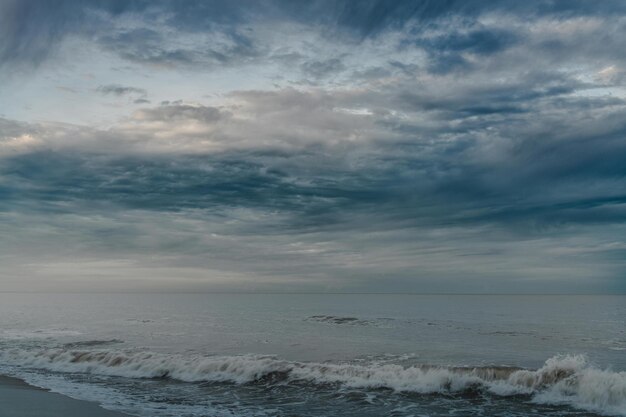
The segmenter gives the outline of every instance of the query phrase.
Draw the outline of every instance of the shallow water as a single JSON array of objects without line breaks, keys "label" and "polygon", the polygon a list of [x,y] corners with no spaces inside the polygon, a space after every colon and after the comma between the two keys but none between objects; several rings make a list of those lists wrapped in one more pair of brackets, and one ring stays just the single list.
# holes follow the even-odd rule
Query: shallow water
[{"label": "shallow water", "polygon": [[147,416],[384,416],[446,416],[450,415],[519,416],[546,415],[563,416],[626,415],[626,296],[615,296],[325,295],[263,294],[0,294],[0,371],[22,377],[30,382],[79,398],[98,400],[109,408]]}]

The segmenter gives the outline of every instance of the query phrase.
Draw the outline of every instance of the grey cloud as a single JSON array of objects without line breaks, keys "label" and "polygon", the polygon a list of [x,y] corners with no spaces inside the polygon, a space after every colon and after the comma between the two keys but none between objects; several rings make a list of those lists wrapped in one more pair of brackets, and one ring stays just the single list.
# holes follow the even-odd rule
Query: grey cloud
[{"label": "grey cloud", "polygon": [[591,5],[586,1],[558,2],[528,2],[522,3],[510,0],[492,1],[477,0],[467,1],[439,1],[425,0],[419,1],[405,0],[390,2],[383,0],[316,0],[302,4],[281,0],[265,2],[244,1],[235,3],[223,0],[205,1],[188,0],[183,2],[156,2],[157,7],[170,13],[169,23],[173,26],[197,31],[210,29],[216,25],[228,25],[247,24],[256,19],[273,20],[291,20],[321,24],[331,28],[353,31],[360,36],[372,36],[387,30],[399,28],[411,20],[426,22],[456,14],[472,17],[491,11],[509,11],[534,17],[544,15],[550,15],[564,17],[597,15],[605,16],[625,11],[626,7],[618,0],[606,1],[599,5]]},{"label": "grey cloud", "polygon": [[167,103],[158,107],[142,109],[135,116],[143,120],[162,121],[178,121],[188,119],[192,119],[209,123],[215,122],[224,117],[224,113],[217,108],[208,106],[202,106],[178,103],[174,104]]},{"label": "grey cloud", "polygon": [[[314,147],[292,152],[264,149],[204,155],[154,156],[128,156],[81,153],[24,154],[3,160],[0,214],[7,215],[18,209],[22,216],[46,216],[49,220],[72,216],[75,228],[79,216],[108,219],[75,231],[76,245],[115,255],[169,253],[168,267],[177,262],[255,275],[263,282],[271,276],[298,275],[314,289],[327,280],[341,287],[376,288],[376,273],[393,274],[393,288],[407,289],[402,280],[438,288],[426,275],[442,277],[473,265],[484,275],[476,282],[483,283],[505,263],[509,274],[532,275],[523,264],[516,264],[515,251],[524,250],[527,258],[571,276],[574,267],[588,271],[590,259],[599,273],[599,257],[614,259],[607,264],[618,266],[620,239],[617,229],[626,219],[623,171],[593,168],[573,176],[544,171],[553,165],[541,149],[527,150],[525,154],[512,150],[500,166],[474,160],[472,155],[482,147],[477,143],[460,148],[444,144],[386,144],[366,150],[357,148],[338,150]],[[616,162],[626,156],[623,147],[616,141],[601,152],[590,154],[582,149],[564,149],[557,153],[574,165],[583,157],[599,163],[611,154]],[[572,229],[591,234],[583,246],[567,256]],[[609,242],[582,265],[575,259],[603,242]],[[556,244],[564,247],[565,255],[550,255]],[[358,272],[362,278],[352,285],[348,277]],[[496,288],[512,288],[502,281],[494,280]],[[443,276],[438,270],[444,257],[447,268]],[[546,244],[524,242],[547,238]],[[588,182],[595,183],[594,190],[583,187]],[[459,257],[464,257],[463,266],[454,264]],[[193,220],[188,229],[182,219]],[[495,247],[500,251],[497,255],[490,254]],[[361,267],[349,267],[356,260]],[[418,261],[421,273],[414,273]],[[141,219],[132,220],[135,212]]]},{"label": "grey cloud", "polygon": [[345,70],[346,67],[341,58],[333,58],[321,61],[317,60],[304,62],[301,66],[302,70],[307,77],[311,77],[314,79],[320,79],[325,78],[329,76],[337,74]]},{"label": "grey cloud", "polygon": [[[48,157],[49,166],[39,165],[40,156],[18,155],[5,161],[6,174],[33,192],[33,200],[106,201],[143,209],[169,210],[230,207],[261,208],[294,214],[293,225],[304,227],[343,223],[345,213],[383,213],[403,225],[470,224],[496,222],[529,230],[527,224],[574,224],[623,221],[621,185],[624,173],[622,162],[626,156],[622,138],[625,133],[623,102],[614,102],[602,116],[593,104],[586,107],[600,119],[594,124],[569,119],[558,126],[543,126],[539,113],[519,114],[524,122],[511,126],[488,123],[494,111],[472,110],[473,118],[487,118],[485,122],[473,121],[472,131],[446,128],[448,123],[457,124],[465,109],[454,109],[457,119],[442,119],[437,133],[431,131],[425,140],[406,139],[390,134],[382,141],[371,140],[360,145],[337,142],[302,143],[291,150],[268,147],[266,141],[247,143],[246,151],[233,149],[201,156],[145,157],[108,156],[91,153]],[[260,106],[259,123],[263,123],[263,114],[272,115],[266,122],[278,125],[276,129],[303,124],[300,120],[289,120],[299,113],[285,112],[282,119],[275,118],[287,109],[302,108],[302,117],[315,120],[334,99],[337,105],[343,99],[318,96],[287,90],[282,93],[240,93],[252,104]],[[190,119],[213,125],[224,117],[220,108],[175,104],[141,110],[136,117],[141,120],[186,124]],[[263,131],[272,138],[270,126],[250,125],[244,136]],[[345,135],[360,127],[347,124],[337,126],[336,134]],[[20,187],[4,187],[4,193],[15,194]],[[76,183],[64,190],[64,184],[73,178],[81,178]],[[610,217],[604,208],[599,212],[596,207],[613,207]],[[575,211],[586,213],[586,217],[574,215]],[[115,136],[124,135],[124,131],[115,131]],[[126,146],[123,139],[118,146]]]},{"label": "grey cloud", "polygon": [[516,34],[510,31],[498,30],[488,30],[483,28],[479,28],[463,32],[454,32],[439,36],[433,39],[419,39],[416,43],[428,51],[431,60],[430,67],[431,72],[444,74],[459,69],[466,69],[473,65],[463,57],[462,53],[470,53],[483,56],[496,54],[514,45],[519,40]]},{"label": "grey cloud", "polygon": [[394,69],[398,69],[405,75],[414,75],[420,68],[418,65],[414,64],[409,64],[401,62],[396,60],[393,60],[388,63],[390,67]]},{"label": "grey cloud", "polygon": [[[618,29],[607,38],[601,28],[566,36],[541,28],[530,33],[526,21],[560,22],[579,17],[613,19],[612,26],[624,25],[614,18],[625,10],[620,2],[607,1],[596,8],[590,8],[583,2],[560,3],[546,2],[521,3],[508,1],[487,2],[479,1],[464,2],[400,1],[391,3],[384,1],[317,1],[296,5],[284,1],[231,3],[222,1],[146,2],[105,2],[93,0],[81,3],[64,0],[53,11],[42,1],[20,2],[6,0],[2,5],[0,43],[0,61],[6,65],[12,62],[38,64],[69,34],[84,36],[124,59],[144,65],[173,69],[180,68],[202,71],[256,64],[278,63],[289,72],[298,67],[304,76],[303,84],[315,85],[336,75],[350,75],[341,79],[345,83],[375,82],[372,71],[364,78],[363,69],[349,68],[344,56],[332,50],[336,44],[343,52],[394,31],[401,35],[397,48],[409,57],[425,50],[429,62],[418,64],[392,58],[386,67],[379,65],[378,78],[389,72],[409,77],[427,70],[435,75],[505,72],[530,62],[539,69],[590,66],[591,58],[600,65],[614,66],[614,73],[599,76],[597,84],[620,85],[626,60],[614,53],[625,42]],[[304,56],[301,51],[283,48],[273,40],[255,32],[255,24],[284,23],[296,23],[319,33],[329,44],[329,50],[314,56]],[[492,12],[512,24],[479,22],[479,18]],[[134,21],[132,25],[114,25],[121,16]],[[195,37],[193,42],[180,41],[191,34]],[[520,111],[519,106],[512,105],[511,111]],[[477,106],[482,110],[491,111],[488,106]],[[297,31],[283,36],[299,36]],[[479,57],[468,60],[467,53]]]},{"label": "grey cloud", "polygon": [[371,67],[359,70],[354,71],[351,76],[353,78],[359,80],[359,79],[368,80],[375,80],[386,77],[390,76],[392,74],[390,70],[380,66],[375,67]]},{"label": "grey cloud", "polygon": [[[91,34],[106,26],[106,19],[115,17],[127,11],[142,9],[141,2],[117,0],[108,1],[96,0],[90,0],[78,2],[73,0],[63,0],[52,2],[41,0],[22,1],[18,0],[5,0],[0,3],[0,65],[17,64],[37,65],[47,58],[50,52],[54,50],[66,35],[81,33]],[[104,13],[104,23],[99,14],[89,13],[89,10],[98,10]]]},{"label": "grey cloud", "polygon": [[148,92],[144,89],[116,84],[109,84],[107,85],[102,85],[97,88],[97,91],[103,94],[108,95],[122,96],[127,95],[135,95],[146,96]]},{"label": "grey cloud", "polygon": [[[611,277],[623,270],[620,228],[626,220],[623,165],[624,103],[612,100],[599,107],[580,98],[572,102],[560,103],[595,114],[596,123],[575,119],[580,111],[550,127],[550,115],[541,120],[542,107],[508,131],[505,124],[486,138],[481,131],[434,135],[424,140],[409,137],[359,143],[316,143],[289,149],[250,143],[247,148],[205,153],[178,154],[127,153],[124,137],[110,151],[56,147],[2,157],[0,216],[28,216],[31,222],[60,222],[53,235],[63,234],[63,222],[74,223],[73,236],[65,236],[73,257],[86,258],[90,250],[113,257],[130,257],[144,266],[152,262],[141,257],[161,253],[165,269],[184,265],[257,277],[257,288],[273,289],[272,279],[283,277],[294,290],[318,289],[325,284],[351,290],[379,288],[378,274],[394,277],[387,284],[399,290],[426,288],[443,290],[469,267],[480,271],[480,277],[467,277],[464,288],[469,292],[488,282],[494,290],[512,289],[518,280],[538,276],[515,254],[523,250],[526,260],[553,272],[539,282],[558,288],[559,279],[580,280],[581,288],[616,285]],[[237,97],[263,114],[275,115],[297,106],[310,118],[330,104],[349,105],[341,94],[310,94],[287,89],[281,92],[242,92]],[[171,103],[144,110],[147,120],[186,124],[190,119],[216,123],[220,109]],[[13,136],[42,130],[38,127],[5,121],[5,130]],[[11,248],[22,247],[30,235],[39,236],[38,228],[13,234]],[[300,122],[287,112],[279,124]],[[235,289],[245,281],[234,280],[227,288]],[[595,284],[583,277],[593,269]],[[547,129],[537,137],[538,126]],[[53,260],[70,255],[57,253]],[[14,230],[6,221],[3,229]],[[252,133],[262,126],[250,126]],[[117,138],[125,132],[112,132]],[[531,288],[520,283],[520,290]]]},{"label": "grey cloud", "polygon": [[483,28],[481,29],[474,29],[464,33],[455,32],[440,36],[434,39],[429,40],[427,47],[441,51],[451,51],[460,52],[465,51],[480,54],[490,54],[498,52],[514,44],[519,41],[513,32],[501,30],[488,30]]},{"label": "grey cloud", "polygon": [[[579,81],[560,74],[538,71],[529,71],[505,83],[494,84],[485,79],[483,74],[478,74],[471,83],[454,81],[452,85],[442,82],[436,86],[427,86],[418,92],[413,92],[414,88],[407,86],[392,98],[397,102],[388,105],[400,107],[405,111],[417,111],[430,112],[434,116],[449,120],[456,120],[483,115],[512,114],[524,113],[531,110],[530,106],[543,105],[542,101],[564,97],[580,89],[585,89],[587,85]],[[480,123],[479,119],[474,119],[472,123]],[[567,99],[568,106],[572,99]]]},{"label": "grey cloud", "polygon": [[101,46],[120,55],[124,59],[143,64],[168,66],[223,65],[231,65],[244,63],[259,56],[261,51],[252,38],[236,30],[217,29],[213,32],[207,32],[202,40],[198,40],[194,45],[180,46],[175,37],[181,35],[161,33],[168,28],[152,25],[150,29],[146,28],[137,28],[130,30],[125,30],[99,37],[98,42]]},{"label": "grey cloud", "polygon": [[262,54],[261,48],[256,43],[252,37],[244,34],[235,30],[222,32],[228,37],[228,43],[227,43],[216,48],[209,48],[207,52],[207,56],[211,57],[219,62],[223,64],[244,63],[257,57]]},{"label": "grey cloud", "polygon": [[[67,17],[52,11],[41,28],[32,28],[49,7],[31,10],[28,3],[4,2],[4,16],[26,16],[24,25],[0,26],[0,55],[6,61],[40,63],[68,33],[87,37],[118,56],[147,66],[163,66],[189,74],[221,67],[230,68],[251,64],[256,75],[289,79],[305,74],[308,87],[235,91],[211,98],[212,105],[164,100],[161,105],[136,107],[106,130],[80,126],[0,120],[0,232],[11,239],[0,244],[17,255],[32,242],[63,257],[101,253],[114,257],[160,256],[162,266],[199,268],[259,277],[266,284],[274,277],[307,276],[303,288],[337,284],[351,288],[380,289],[386,276],[399,289],[422,283],[430,289],[479,283],[502,289],[526,288],[524,278],[556,287],[568,277],[588,289],[625,288],[618,282],[626,269],[624,261],[626,101],[618,88],[624,83],[624,2],[449,2],[315,1],[297,5],[292,2],[130,2],[125,4],[86,2],[83,7],[69,1],[59,3]],[[118,84],[100,86],[98,92],[148,104],[140,88]],[[283,44],[258,28],[262,26],[293,31],[295,42]],[[304,35],[319,40],[318,50],[298,49]],[[69,241],[73,252],[50,250],[60,238]],[[127,11],[145,11],[126,15],[132,26],[115,19]],[[340,75],[341,85],[321,86]],[[103,22],[115,23],[107,33],[99,29]],[[352,62],[363,56],[362,67]]]},{"label": "grey cloud", "polygon": [[99,44],[105,48],[117,53],[123,58],[132,61],[141,63],[170,65],[183,64],[188,65],[198,60],[196,51],[174,47],[167,49],[166,43],[161,33],[153,29],[139,28],[103,36],[98,39]]},{"label": "grey cloud", "polygon": [[[375,0],[361,1],[349,0],[335,1],[321,0],[309,2],[305,5],[282,1],[259,2],[195,1],[171,2],[165,1],[149,2],[141,0],[130,1],[64,0],[54,3],[38,0],[23,1],[6,0],[1,4],[0,23],[0,63],[19,62],[37,64],[46,58],[68,34],[82,35],[99,40],[100,44],[127,59],[138,62],[169,65],[211,61],[217,64],[237,62],[267,54],[244,32],[247,26],[256,22],[271,22],[290,21],[308,25],[320,25],[328,36],[342,40],[341,33],[353,33],[360,39],[374,37],[389,31],[405,28],[427,30],[430,24],[457,15],[470,20],[489,12],[522,16],[528,19],[541,17],[570,18],[578,16],[614,16],[626,11],[622,1],[607,1],[593,7],[585,2],[516,2],[503,0],[494,2],[476,1],[465,2],[451,1],[389,1]],[[466,34],[455,34],[434,41],[447,49],[471,50],[477,53],[486,53],[501,49],[515,40],[515,35],[479,30]],[[191,49],[166,44],[171,34],[197,32],[218,32],[229,41],[226,45],[199,45]],[[130,16],[142,24],[134,29],[103,36],[111,28],[110,21],[123,15]],[[459,60],[458,54],[438,57],[452,67],[454,59]]]}]

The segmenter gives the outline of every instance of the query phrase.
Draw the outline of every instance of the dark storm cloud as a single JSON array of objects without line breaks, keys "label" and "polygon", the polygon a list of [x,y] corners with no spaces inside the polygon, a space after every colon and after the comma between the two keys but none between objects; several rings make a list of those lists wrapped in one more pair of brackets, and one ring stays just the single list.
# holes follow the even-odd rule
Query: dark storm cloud
[{"label": "dark storm cloud", "polygon": [[473,65],[463,57],[463,53],[470,53],[482,56],[492,55],[500,52],[516,44],[519,40],[514,32],[499,30],[473,29],[465,33],[455,32],[450,33],[430,39],[421,39],[417,41],[417,44],[424,48],[429,53],[431,61],[430,66],[430,70],[435,73],[440,73],[444,74],[459,69],[465,69]]},{"label": "dark storm cloud", "polygon": [[[402,91],[393,99],[399,101],[398,106],[405,110],[432,112],[443,118],[450,119],[460,119],[468,117],[493,114],[520,113],[528,111],[528,106],[540,105],[543,100],[565,96],[588,86],[579,81],[560,74],[551,74],[547,71],[537,72],[530,71],[507,83],[498,84],[484,83],[480,85],[470,85],[463,83],[453,94],[441,95],[434,91],[427,91],[413,92],[411,88]],[[567,106],[573,101],[568,97]],[[591,100],[583,100],[587,103]]]},{"label": "dark storm cloud", "polygon": [[[127,59],[139,62],[169,64],[203,62],[210,59],[217,63],[237,62],[264,53],[244,31],[246,25],[256,22],[290,21],[324,26],[329,35],[345,33],[364,39],[391,30],[401,29],[410,22],[416,23],[411,30],[421,32],[428,29],[428,23],[456,16],[469,20],[488,12],[515,14],[528,19],[544,16],[559,18],[582,16],[612,16],[626,11],[625,3],[618,1],[605,1],[593,5],[585,1],[558,2],[474,1],[428,1],[342,0],[338,1],[322,0],[303,3],[282,1],[259,2],[249,1],[232,2],[220,0],[206,1],[188,0],[176,2],[165,1],[123,0],[104,1],[100,0],[62,0],[53,2],[42,0],[3,0],[0,4],[0,63],[40,63],[67,34],[77,34],[96,38],[105,47]],[[462,49],[484,54],[498,51],[515,41],[515,34],[477,30],[466,34],[453,34],[431,41],[431,49],[441,46],[445,51],[433,56],[441,72],[464,64],[458,53]],[[215,47],[209,44],[197,48],[161,47],[168,29],[183,32],[217,31],[228,37],[228,44]],[[123,15],[142,20],[146,26],[110,34],[110,22]]]},{"label": "dark storm cloud", "polygon": [[[41,161],[42,155],[37,153],[18,156],[5,161],[2,172],[10,182],[2,189],[5,195],[19,195],[20,202],[4,199],[4,208],[23,203],[32,208],[45,207],[57,209],[74,205],[86,205],[102,203],[117,204],[123,207],[162,211],[189,209],[199,209],[219,212],[239,207],[281,211],[303,215],[311,211],[330,212],[338,204],[357,205],[371,201],[382,201],[383,190],[367,187],[368,178],[360,174],[335,172],[299,178],[299,170],[292,172],[281,168],[281,158],[276,159],[251,153],[231,153],[206,157],[114,158],[99,155],[71,155],[46,152],[45,163]],[[301,162],[308,160],[301,155],[288,155]],[[310,164],[320,156],[312,154]],[[297,184],[300,178],[305,183]]]},{"label": "dark storm cloud", "polygon": [[[389,288],[446,291],[451,281],[439,280],[443,264],[447,274],[461,274],[469,280],[459,284],[467,291],[475,291],[474,280],[502,291],[529,287],[500,280],[503,275],[535,276],[525,261],[519,261],[519,253],[551,270],[571,275],[575,271],[603,271],[610,265],[616,275],[622,270],[624,249],[614,235],[626,220],[625,148],[626,110],[622,100],[556,97],[559,107],[578,111],[551,121],[540,113],[557,106],[540,94],[534,102],[541,107],[524,116],[521,124],[498,126],[493,140],[482,137],[480,130],[459,132],[451,141],[447,129],[431,132],[428,141],[409,137],[350,144],[311,143],[290,150],[265,144],[214,152],[127,153],[126,146],[137,140],[132,131],[91,132],[57,131],[50,127],[3,121],[2,145],[28,135],[44,140],[43,148],[14,148],[17,153],[4,155],[0,167],[0,215],[21,224],[18,235],[41,241],[41,230],[52,236],[61,236],[68,245],[118,256],[158,254],[170,265],[234,271],[259,277],[258,285],[268,285],[270,277],[300,276],[307,285],[289,281],[296,291],[332,282],[340,288],[381,289],[378,276],[394,276]],[[274,125],[300,126],[299,116],[316,119],[329,103],[342,104],[342,98],[287,90],[279,93],[243,92],[236,96],[259,116],[285,113],[282,119],[272,119]],[[222,109],[176,102],[137,111],[137,121],[187,126],[192,121],[213,125],[222,122]],[[88,148],[85,141],[64,143],[76,136],[93,137],[92,143],[109,143],[109,148]],[[450,107],[457,118],[441,120],[442,126],[464,119],[454,103]],[[62,142],[45,143],[46,129],[53,140],[67,136]],[[475,119],[494,117],[488,112],[474,112]],[[252,126],[246,135],[255,136],[262,126]],[[27,216],[34,226],[26,228],[20,217]],[[480,271],[473,279],[468,267]],[[14,231],[6,219],[2,228]],[[20,247],[19,239],[7,249]],[[413,281],[427,286],[411,287]],[[572,233],[580,239],[570,243]]]},{"label": "dark storm cloud", "polygon": [[[373,227],[369,217],[377,218],[380,227],[388,228],[395,223],[398,227],[417,226],[497,224],[523,232],[572,224],[617,223],[626,220],[624,204],[626,146],[623,139],[626,134],[624,105],[619,110],[596,121],[587,132],[554,125],[557,134],[538,134],[531,123],[527,131],[517,130],[516,137],[502,139],[496,160],[488,156],[497,143],[483,142],[466,134],[453,141],[395,141],[364,146],[312,145],[294,150],[263,148],[196,155],[129,156],[88,152],[28,152],[5,158],[2,165],[4,210],[19,206],[60,210],[105,203],[130,208],[161,211],[198,210],[225,212],[235,207],[280,212],[293,218],[289,228],[336,227],[341,229],[362,228],[363,224],[353,224],[350,218],[359,213]],[[137,116],[141,120],[175,123],[196,120],[211,124],[223,117],[219,109],[178,104],[141,110]],[[491,113],[474,111],[475,116]]]},{"label": "dark storm cloud", "polygon": [[443,51],[461,52],[466,51],[479,54],[490,54],[498,52],[511,45],[516,41],[515,33],[504,31],[493,31],[482,29],[477,30],[473,30],[467,33],[459,33],[457,32],[437,37],[429,42],[428,47],[436,50]]}]

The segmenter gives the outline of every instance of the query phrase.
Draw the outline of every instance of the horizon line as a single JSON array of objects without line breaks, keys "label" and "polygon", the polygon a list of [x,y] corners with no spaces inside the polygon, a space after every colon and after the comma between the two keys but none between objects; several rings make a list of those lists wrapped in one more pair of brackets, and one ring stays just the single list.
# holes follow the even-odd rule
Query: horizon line
[{"label": "horizon line", "polygon": [[101,291],[97,290],[81,291],[34,291],[26,290],[22,291],[0,290],[0,294],[204,294],[247,295],[355,295],[426,295],[449,296],[556,296],[625,296],[626,292],[604,293],[530,293],[494,292],[476,293],[472,292],[462,293],[436,292],[333,292],[311,291],[176,291],[113,291],[105,290]]}]

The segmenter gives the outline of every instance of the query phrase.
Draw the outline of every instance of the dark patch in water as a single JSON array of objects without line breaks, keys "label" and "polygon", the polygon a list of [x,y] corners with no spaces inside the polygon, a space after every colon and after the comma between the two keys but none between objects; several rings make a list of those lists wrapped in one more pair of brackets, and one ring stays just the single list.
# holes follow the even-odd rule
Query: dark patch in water
[{"label": "dark patch in water", "polygon": [[326,315],[312,315],[305,320],[309,321],[313,321],[325,323],[335,324],[342,325],[346,324],[351,325],[368,325],[373,323],[366,320],[362,320],[355,317],[346,317]]},{"label": "dark patch in water", "polygon": [[532,336],[533,334],[532,332],[528,332],[508,331],[494,331],[492,332],[483,332],[479,334],[484,335],[493,335],[512,336]]}]

